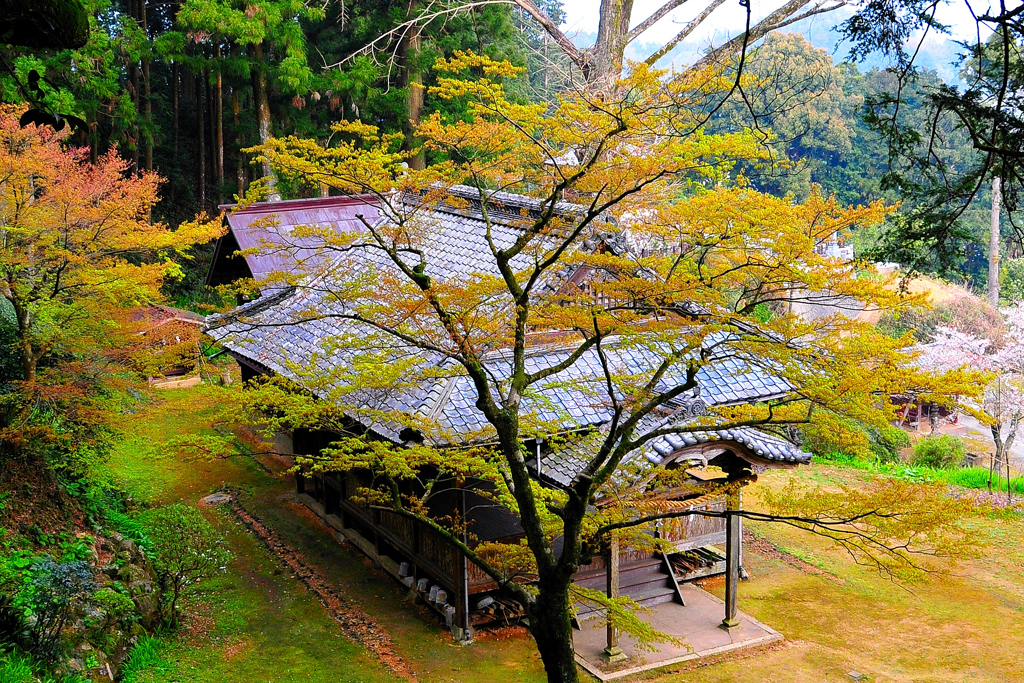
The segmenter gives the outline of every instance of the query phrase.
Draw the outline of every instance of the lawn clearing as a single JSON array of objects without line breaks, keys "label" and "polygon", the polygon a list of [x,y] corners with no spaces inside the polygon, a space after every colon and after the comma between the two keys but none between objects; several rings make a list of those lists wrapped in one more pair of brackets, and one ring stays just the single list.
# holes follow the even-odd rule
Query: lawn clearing
[{"label": "lawn clearing", "polygon": [[[725,656],[709,667],[696,663],[626,679],[681,683],[848,681],[847,672],[857,670],[877,681],[1024,681],[1024,526],[1019,515],[1007,513],[999,516],[979,516],[968,521],[987,545],[979,555],[912,586],[897,586],[869,568],[856,566],[840,551],[803,532],[779,525],[751,524],[747,528],[759,538],[745,547],[745,563],[754,578],[740,585],[740,608],[786,635],[783,644]],[[180,434],[212,433],[212,423],[232,389],[206,387],[157,393],[159,401],[132,418],[130,435],[112,457],[106,471],[140,500],[159,503],[181,500],[192,503],[225,485],[238,489],[245,508],[255,514],[392,637],[395,650],[421,681],[528,683],[545,680],[533,643],[522,630],[511,629],[485,636],[468,646],[457,645],[431,612],[408,601],[405,590],[354,549],[337,543],[334,533],[294,500],[292,481],[283,463],[267,456],[193,461],[159,453],[159,443]],[[397,681],[370,652],[344,638],[324,607],[253,538],[223,506],[206,511],[211,520],[224,530],[236,558],[225,575],[210,583],[208,593],[188,606],[194,616],[186,633],[161,643],[163,665],[146,668],[132,679],[152,683],[291,681]],[[784,486],[793,476],[806,483],[854,485],[868,477],[888,475],[825,464],[763,475],[747,497],[753,501],[759,488]],[[711,581],[706,588],[721,595],[721,582]]]}]

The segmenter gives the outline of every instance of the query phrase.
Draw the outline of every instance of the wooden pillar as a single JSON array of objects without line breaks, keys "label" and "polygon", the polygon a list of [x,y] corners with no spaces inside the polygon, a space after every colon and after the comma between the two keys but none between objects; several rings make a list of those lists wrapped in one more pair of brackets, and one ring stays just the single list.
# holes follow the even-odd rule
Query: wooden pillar
[{"label": "wooden pillar", "polygon": [[[741,557],[741,518],[734,514],[729,514],[726,523],[726,566],[725,615],[721,627],[727,630],[740,626],[737,616],[738,589]],[[727,510],[731,513],[740,509],[740,495],[738,489],[727,496]]]},{"label": "wooden pillar", "polygon": [[[744,565],[743,545],[744,527],[742,517],[738,517],[738,536],[739,576],[741,580],[749,580],[750,576]],[[737,509],[741,510],[743,505],[742,492],[742,488],[737,494],[738,500]]]},{"label": "wooden pillar", "polygon": [[[458,630],[453,629],[454,634],[460,641],[469,641],[472,636],[470,625],[469,564],[468,556],[460,552],[461,557],[460,570],[457,578],[459,586],[455,616],[457,623]],[[467,529],[468,523],[466,518],[467,510],[466,492],[464,486],[457,483],[458,491],[457,496],[458,512],[463,528],[463,543],[468,545],[468,538]]]},{"label": "wooden pillar", "polygon": [[[617,533],[613,531],[610,535],[606,571],[606,585],[608,598],[613,599],[619,597],[619,543]],[[623,661],[627,658],[619,646],[618,639],[618,629],[612,624],[611,619],[607,619],[607,645],[603,653],[609,662]]]}]

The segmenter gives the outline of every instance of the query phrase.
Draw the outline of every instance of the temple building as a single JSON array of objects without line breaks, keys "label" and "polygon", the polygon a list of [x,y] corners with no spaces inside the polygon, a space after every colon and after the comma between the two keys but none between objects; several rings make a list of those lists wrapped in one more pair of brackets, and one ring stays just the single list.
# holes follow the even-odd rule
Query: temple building
[{"label": "temple building", "polygon": [[[239,362],[246,380],[262,375],[285,377],[324,401],[339,387],[310,381],[310,368],[322,368],[325,376],[348,363],[353,352],[329,343],[340,336],[352,338],[354,323],[340,314],[345,304],[331,294],[331,270],[353,266],[315,248],[311,235],[319,230],[360,231],[370,222],[387,220],[371,198],[328,198],[256,204],[229,214],[230,232],[220,241],[208,280],[212,285],[249,277],[263,282],[262,295],[208,321],[208,332]],[[682,469],[692,486],[682,500],[707,510],[740,509],[741,496],[699,496],[722,481],[743,481],[769,468],[788,468],[808,463],[812,457],[780,433],[753,427],[726,428],[707,423],[716,408],[771,401],[787,396],[795,388],[755,359],[734,351],[718,336],[709,340],[696,377],[697,387],[642,419],[637,435],[703,421],[701,429],[661,435],[630,454],[627,468],[634,477],[657,468]],[[460,639],[470,638],[475,629],[517,618],[516,606],[501,598],[494,581],[433,529],[403,515],[358,503],[357,489],[369,485],[368,474],[351,471],[296,474],[298,497],[332,527],[436,610]],[[671,551],[649,552],[610,544],[605,554],[579,569],[575,579],[580,585],[634,598],[641,606],[684,601],[680,582],[724,571],[727,583],[723,622],[726,627],[736,624],[738,580],[742,573],[740,517],[693,516],[661,522],[653,532],[667,541]],[[545,487],[568,488],[586,464],[588,449],[607,432],[612,410],[581,388],[602,378],[602,361],[638,374],[653,366],[651,355],[614,339],[604,346],[604,361],[592,349],[523,398],[523,410],[558,428],[525,444],[531,474]],[[427,443],[446,449],[481,443],[489,425],[477,407],[474,383],[440,358],[424,358],[441,370],[413,385],[346,398],[368,408],[351,414],[351,429],[397,445]],[[524,217],[536,215],[543,206],[528,197],[494,192],[484,208],[477,189],[452,187],[453,202],[436,202],[422,218],[434,226],[426,253],[434,279],[497,271],[487,242],[488,236],[500,243],[513,241]],[[471,544],[516,540],[524,534],[515,516],[486,497],[485,482],[454,484],[431,492],[428,508],[433,518],[456,516],[465,521],[465,535]],[[565,359],[579,341],[558,331],[537,330],[528,339],[527,371],[545,368]],[[298,429],[282,439],[282,448],[298,455],[315,455],[335,439],[334,433]],[[579,248],[620,254],[637,247],[628,233],[610,222],[605,232],[582,241]],[[605,276],[584,265],[564,268],[538,288],[551,293],[570,287],[586,292],[590,279]],[[375,410],[419,416],[437,428],[423,431],[371,415]],[[500,379],[510,372],[509,357],[498,347],[486,357],[487,370]],[[309,274],[301,282],[265,281],[269,274],[297,265]],[[661,381],[667,387],[685,380],[683,371],[670,370]],[[581,623],[600,613],[581,604],[576,615]],[[557,209],[571,214],[572,204]]]}]

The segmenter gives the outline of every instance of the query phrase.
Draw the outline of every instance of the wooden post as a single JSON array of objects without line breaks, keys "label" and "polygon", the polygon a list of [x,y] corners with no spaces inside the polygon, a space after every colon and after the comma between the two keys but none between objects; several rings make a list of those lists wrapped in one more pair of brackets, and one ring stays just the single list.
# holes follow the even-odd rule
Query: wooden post
[{"label": "wooden post", "polygon": [[[743,537],[744,533],[743,528],[743,520],[740,516],[737,521],[738,525],[739,569],[738,568],[740,580],[749,580],[750,576],[744,566],[743,555]],[[738,501],[737,510],[742,509],[743,502],[742,497],[742,489],[737,494]]]},{"label": "wooden post", "polygon": [[[618,534],[613,531],[610,535],[606,571],[606,578],[607,596],[611,599],[617,598],[619,594],[619,555]],[[609,662],[623,661],[627,658],[619,646],[618,641],[618,631],[609,618],[607,622],[607,645],[603,653]]]},{"label": "wooden post", "polygon": [[[738,627],[739,623],[737,616],[737,604],[741,549],[740,540],[741,536],[740,517],[734,514],[729,514],[726,523],[726,571],[725,616],[721,627],[727,630]],[[740,506],[739,490],[727,494],[727,509],[730,513],[739,510]]]},{"label": "wooden post", "polygon": [[[469,561],[466,554],[460,553],[461,558],[460,569],[458,602],[456,606],[456,615],[458,630],[453,629],[457,638],[462,641],[469,641],[471,637],[470,616],[469,574]],[[458,512],[463,528],[463,543],[468,545],[467,522],[466,515],[467,507],[465,486],[456,483],[458,490],[457,504],[459,505]]]}]

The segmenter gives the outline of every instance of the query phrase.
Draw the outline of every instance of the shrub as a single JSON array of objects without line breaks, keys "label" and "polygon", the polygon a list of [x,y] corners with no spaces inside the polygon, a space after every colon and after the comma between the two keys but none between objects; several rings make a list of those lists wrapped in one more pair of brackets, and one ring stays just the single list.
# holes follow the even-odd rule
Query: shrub
[{"label": "shrub", "polygon": [[0,652],[11,647],[27,643],[30,631],[24,612],[9,595],[0,594]]},{"label": "shrub", "polygon": [[914,447],[912,462],[915,466],[923,466],[939,468],[952,468],[959,467],[965,458],[966,451],[962,440],[952,435],[928,436]]},{"label": "shrub", "polygon": [[[178,601],[185,588],[213,575],[230,561],[230,553],[224,546],[222,537],[206,520],[196,508],[180,504],[175,504],[147,511],[142,518],[155,555],[154,566],[161,589],[160,617],[170,626],[176,626],[178,621]],[[169,597],[170,605],[165,603]]]},{"label": "shrub", "polygon": [[871,451],[875,454],[879,461],[885,463],[894,462],[899,459],[899,451],[911,445],[910,435],[896,426],[886,425],[879,428],[870,429],[871,445]]},{"label": "shrub", "polygon": [[104,626],[108,628],[118,625],[128,625],[137,619],[134,602],[128,596],[109,587],[98,589],[91,599],[106,615]]},{"label": "shrub", "polygon": [[58,653],[62,630],[66,624],[72,607],[79,600],[90,594],[95,588],[93,571],[87,561],[56,562],[51,558],[45,558],[32,566],[24,601],[30,613],[36,617],[33,633],[33,649],[40,658],[51,658]]},{"label": "shrub", "polygon": [[896,314],[889,314],[878,321],[877,329],[888,336],[896,338],[908,332],[913,332],[916,341],[926,343],[934,340],[936,328],[940,326],[949,327],[961,332],[973,334],[993,341],[997,347],[1005,332],[1005,326],[998,311],[986,301],[965,292],[949,300],[927,308],[913,308],[904,310]]},{"label": "shrub", "polygon": [[1003,301],[1013,304],[1024,301],[1024,259],[1007,259],[1002,261],[1000,269],[1000,297]]}]

